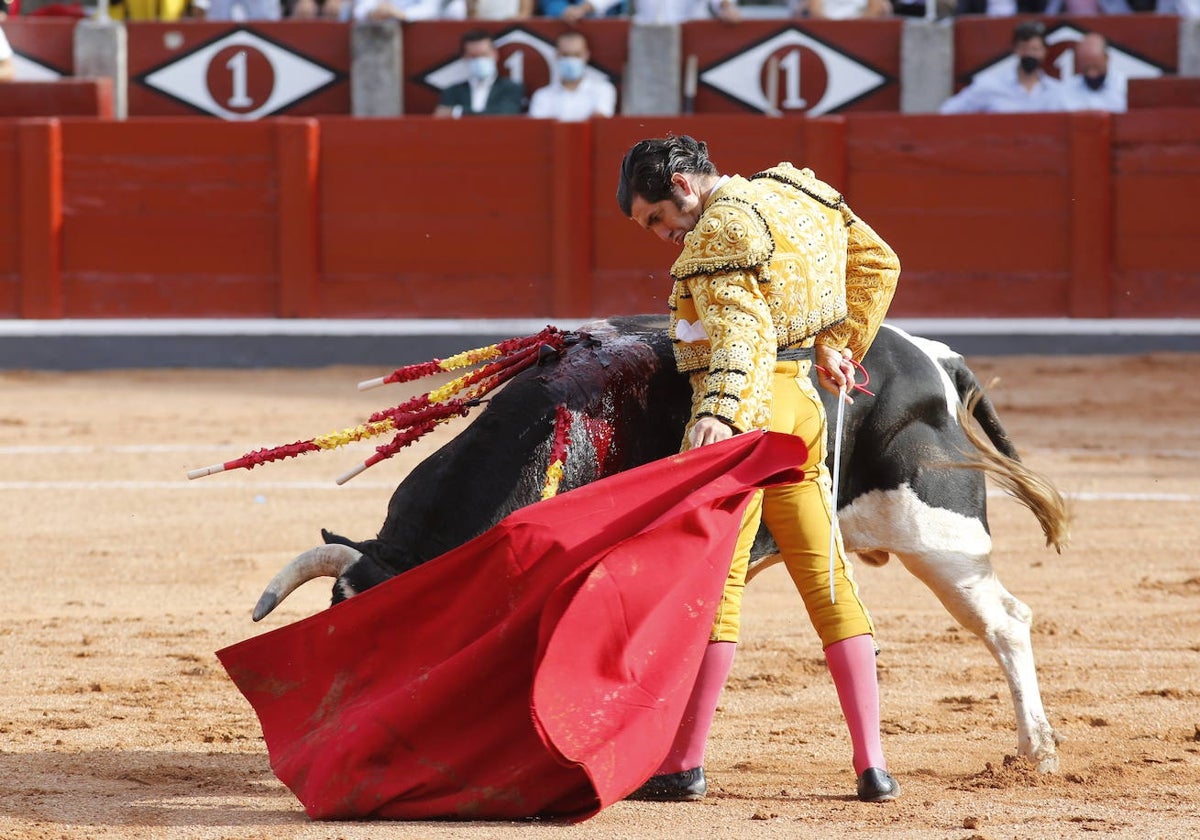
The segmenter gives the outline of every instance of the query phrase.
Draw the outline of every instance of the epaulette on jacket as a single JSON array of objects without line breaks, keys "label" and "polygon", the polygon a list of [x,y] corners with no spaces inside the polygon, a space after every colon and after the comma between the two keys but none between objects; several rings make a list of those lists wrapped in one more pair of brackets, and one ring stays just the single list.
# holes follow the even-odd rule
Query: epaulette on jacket
[{"label": "epaulette on jacket", "polygon": [[[748,180],[771,179],[789,185],[827,207],[841,211],[847,209],[843,196],[831,186],[817,179],[811,169],[798,169],[789,163],[785,162],[774,167],[755,174]],[[848,218],[847,225],[852,224],[852,219]]]},{"label": "epaulette on jacket", "polygon": [[683,251],[672,266],[671,275],[676,278],[683,278],[699,274],[712,274],[725,271],[752,269],[770,262],[775,246],[766,221],[753,205],[739,197],[719,197],[706,208],[700,221],[687,238]]}]

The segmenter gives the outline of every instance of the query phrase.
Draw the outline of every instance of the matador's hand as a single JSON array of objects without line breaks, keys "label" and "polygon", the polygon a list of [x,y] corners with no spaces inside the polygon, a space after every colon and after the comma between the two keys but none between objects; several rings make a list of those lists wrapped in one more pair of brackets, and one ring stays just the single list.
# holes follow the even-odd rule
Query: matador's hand
[{"label": "matador's hand", "polygon": [[822,387],[831,393],[837,395],[844,389],[847,403],[852,403],[853,399],[848,395],[855,381],[856,372],[852,359],[852,354],[849,349],[839,350],[818,343],[815,347],[816,363],[818,367],[818,380]]},{"label": "matador's hand", "polygon": [[704,417],[697,421],[689,433],[689,443],[691,448],[695,448],[731,438],[734,434],[734,429],[724,422],[714,417]]}]

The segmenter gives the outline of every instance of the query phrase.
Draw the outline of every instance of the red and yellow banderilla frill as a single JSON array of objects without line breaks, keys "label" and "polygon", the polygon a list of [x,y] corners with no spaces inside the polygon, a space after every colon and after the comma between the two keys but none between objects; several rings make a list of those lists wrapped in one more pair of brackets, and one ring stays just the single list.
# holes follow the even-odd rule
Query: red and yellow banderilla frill
[{"label": "red and yellow banderilla frill", "polygon": [[[486,363],[424,394],[418,395],[399,405],[374,413],[362,424],[284,445],[251,451],[236,459],[189,471],[188,478],[193,479],[233,469],[251,469],[261,464],[293,457],[310,452],[334,449],[358,441],[395,432],[391,441],[378,447],[368,459],[336,480],[342,484],[377,463],[390,457],[453,417],[466,416],[482,397],[520,372],[536,363],[544,352],[560,352],[568,342],[568,335],[550,325],[536,335],[505,340],[496,344],[463,352],[446,359],[437,359],[400,368],[385,376],[359,383],[360,391],[385,384],[409,382],[435,374]],[[555,452],[565,460],[565,439]],[[552,470],[556,456],[552,453]]]}]

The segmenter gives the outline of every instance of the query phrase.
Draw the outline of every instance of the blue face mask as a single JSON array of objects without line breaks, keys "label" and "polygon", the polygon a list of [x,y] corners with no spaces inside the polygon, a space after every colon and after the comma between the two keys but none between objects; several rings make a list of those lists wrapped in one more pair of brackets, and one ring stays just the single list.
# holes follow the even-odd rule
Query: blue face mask
[{"label": "blue face mask", "polygon": [[578,81],[583,78],[587,65],[583,58],[575,56],[560,56],[558,59],[558,71],[562,80],[566,82],[573,82]]},{"label": "blue face mask", "polygon": [[469,78],[480,81],[490,78],[495,75],[497,66],[494,58],[489,56],[480,56],[468,59],[467,64]]}]

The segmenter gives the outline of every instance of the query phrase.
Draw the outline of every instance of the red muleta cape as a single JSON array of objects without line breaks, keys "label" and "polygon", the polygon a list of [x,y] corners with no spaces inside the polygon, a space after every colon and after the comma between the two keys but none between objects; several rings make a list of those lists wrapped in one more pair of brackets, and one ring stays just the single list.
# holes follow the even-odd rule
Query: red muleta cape
[{"label": "red muleta cape", "polygon": [[696,677],[746,503],[756,487],[799,480],[806,447],[794,436],[753,432],[627,471],[517,511],[477,539],[319,614],[221,650],[218,657],[259,716],[274,771],[315,819],[513,819],[539,816],[583,820],[630,793],[653,773],[668,751]]}]

